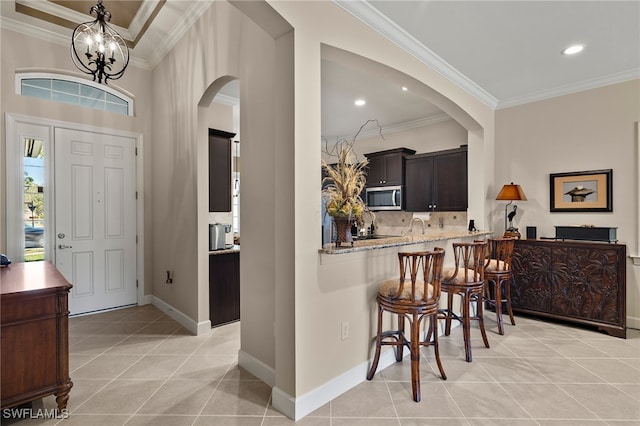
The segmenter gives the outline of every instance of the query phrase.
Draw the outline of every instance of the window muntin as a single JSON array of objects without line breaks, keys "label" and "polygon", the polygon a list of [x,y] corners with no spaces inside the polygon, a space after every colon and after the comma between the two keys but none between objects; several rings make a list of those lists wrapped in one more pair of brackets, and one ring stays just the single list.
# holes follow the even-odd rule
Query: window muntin
[{"label": "window muntin", "polygon": [[133,100],[128,97],[102,85],[70,76],[38,73],[22,73],[16,75],[16,88],[19,95],[27,96],[80,106],[125,115],[133,115]]}]

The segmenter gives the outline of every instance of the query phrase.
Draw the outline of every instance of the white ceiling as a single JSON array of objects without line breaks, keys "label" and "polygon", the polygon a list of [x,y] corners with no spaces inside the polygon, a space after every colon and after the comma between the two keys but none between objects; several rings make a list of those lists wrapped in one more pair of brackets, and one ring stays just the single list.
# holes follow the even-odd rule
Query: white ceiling
[{"label": "white ceiling", "polygon": [[[605,0],[597,1],[390,1],[333,0],[340,6],[493,108],[506,107],[640,77],[640,0],[624,1]],[[376,118],[385,128],[440,118],[442,112],[415,94],[398,90],[399,82],[331,60],[323,60],[322,132],[325,137],[352,136],[367,119]],[[143,0],[136,16],[131,17],[129,27],[116,29],[131,40],[138,39],[131,53],[133,65],[152,69],[186,30],[210,5],[210,1],[166,0]],[[16,0],[2,0],[0,4],[0,26],[62,44],[68,44],[72,29],[16,11]],[[44,12],[77,23],[92,20],[89,16],[64,7],[65,3],[40,0],[17,0],[18,5]],[[562,56],[559,51],[573,43],[586,44],[585,50],[577,56]],[[124,1],[106,0],[104,6],[116,17]],[[356,111],[353,102],[356,97],[366,97],[368,106]],[[151,26],[145,31],[142,26],[148,20]]]},{"label": "white ceiling", "polygon": [[[592,1],[380,1],[336,0],[337,4],[493,108],[502,108],[628,80],[640,77],[640,1]],[[328,76],[326,83],[323,67],[323,93],[333,104],[326,129],[323,113],[323,134],[353,135],[363,121],[355,118],[353,100],[365,91],[362,87],[369,84],[380,110],[371,114],[388,125],[402,115],[413,121],[418,100],[404,101],[408,95],[390,87],[384,98],[381,93],[385,81],[376,81],[362,72],[349,72],[337,69],[329,72],[340,72],[340,76]],[[585,50],[576,56],[560,55],[561,50],[575,43],[585,44]],[[329,93],[324,87],[340,86],[342,99],[338,100],[339,93]],[[420,110],[436,114],[425,105]],[[339,129],[338,133],[329,133],[330,129]]]},{"label": "white ceiling", "polygon": [[[498,107],[565,92],[640,77],[640,1],[591,1],[397,1],[339,2],[343,6],[400,45],[406,47],[422,60],[435,66],[453,80],[459,72],[458,82],[464,86],[464,76],[469,82],[469,90],[475,91],[488,103]],[[576,43],[587,45],[583,53],[571,57],[559,54],[565,48]]]}]

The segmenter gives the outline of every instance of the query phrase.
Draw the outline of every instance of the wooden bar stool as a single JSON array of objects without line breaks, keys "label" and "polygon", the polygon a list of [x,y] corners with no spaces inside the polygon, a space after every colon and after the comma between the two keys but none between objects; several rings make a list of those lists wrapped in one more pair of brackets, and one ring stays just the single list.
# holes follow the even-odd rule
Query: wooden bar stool
[{"label": "wooden bar stool", "polygon": [[[377,322],[376,348],[371,367],[367,375],[367,380],[371,380],[376,372],[380,356],[382,345],[388,345],[395,346],[396,358],[398,362],[402,360],[404,346],[408,347],[410,351],[413,400],[417,402],[421,400],[420,389],[420,374],[419,370],[420,350],[421,346],[433,346],[436,360],[442,379],[447,380],[439,355],[437,330],[431,333],[436,328],[440,294],[440,284],[445,251],[440,248],[436,248],[432,251],[398,253],[400,272],[399,278],[387,280],[380,284],[377,296],[378,315]],[[397,315],[398,325],[398,330],[382,331],[382,320],[384,311]],[[420,339],[421,322],[425,318],[429,319],[429,332],[425,340]],[[405,318],[409,320],[410,326],[410,337],[406,337],[404,332]],[[433,334],[433,341],[429,338]]]},{"label": "wooden bar stool", "polygon": [[[482,297],[483,299],[485,281],[484,266],[487,250],[487,243],[482,241],[464,242],[452,243],[456,268],[444,269],[443,278],[441,285],[442,291],[447,293],[447,309],[441,309],[438,319],[445,319],[445,335],[450,335],[451,323],[453,319],[460,321],[463,328],[463,334],[465,349],[465,358],[467,362],[472,362],[471,338],[470,334],[471,320],[478,320],[484,345],[488,348],[490,347],[484,327]],[[461,315],[456,314],[453,309],[453,299],[456,294],[461,297]],[[475,315],[471,314],[472,302],[476,303]]]},{"label": "wooden bar stool", "polygon": [[485,300],[487,304],[495,309],[498,327],[498,331],[500,335],[504,335],[504,329],[502,317],[502,304],[504,303],[510,318],[512,326],[515,324],[511,303],[511,296],[510,292],[512,276],[511,262],[515,239],[511,238],[492,238],[488,240],[489,256],[486,261],[484,269],[485,273],[486,286],[485,291]]}]

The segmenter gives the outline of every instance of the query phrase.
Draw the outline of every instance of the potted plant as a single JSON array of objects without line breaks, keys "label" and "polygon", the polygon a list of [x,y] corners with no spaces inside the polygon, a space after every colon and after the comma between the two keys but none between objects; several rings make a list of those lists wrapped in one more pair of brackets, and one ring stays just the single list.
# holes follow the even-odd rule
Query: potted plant
[{"label": "potted plant", "polygon": [[338,145],[337,160],[336,164],[329,164],[322,159],[322,167],[326,175],[323,179],[322,197],[328,214],[332,217],[336,225],[337,235],[335,242],[337,247],[346,242],[353,244],[353,241],[350,230],[353,223],[363,225],[363,214],[367,209],[361,194],[366,185],[366,168],[369,160],[356,161],[351,144],[343,143]]}]

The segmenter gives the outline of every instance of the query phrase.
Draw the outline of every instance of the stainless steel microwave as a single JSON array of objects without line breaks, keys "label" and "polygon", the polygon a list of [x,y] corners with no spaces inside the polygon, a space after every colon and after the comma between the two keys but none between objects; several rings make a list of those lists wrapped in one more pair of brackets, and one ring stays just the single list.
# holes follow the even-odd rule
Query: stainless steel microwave
[{"label": "stainless steel microwave", "polygon": [[403,192],[403,186],[388,186],[386,187],[376,187],[366,188],[366,203],[369,209],[373,211],[376,210],[402,210]]}]

